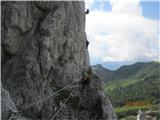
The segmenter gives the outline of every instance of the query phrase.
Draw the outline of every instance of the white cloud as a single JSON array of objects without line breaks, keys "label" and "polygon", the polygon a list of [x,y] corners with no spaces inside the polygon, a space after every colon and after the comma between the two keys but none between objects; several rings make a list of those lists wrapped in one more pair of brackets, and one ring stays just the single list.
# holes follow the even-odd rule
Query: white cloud
[{"label": "white cloud", "polygon": [[159,53],[158,54],[159,49],[158,34],[157,35],[158,29],[158,22],[150,19],[144,18],[142,15],[142,9],[140,5],[139,1],[133,3],[125,2],[121,2],[123,3],[115,2],[118,0],[111,0],[112,10],[113,11],[107,12],[102,10],[97,10],[91,11],[89,15],[85,16],[87,17],[86,24],[86,29],[88,40],[90,41],[89,50],[90,55],[91,59],[93,59],[97,58],[101,60],[101,62],[114,61],[140,61],[153,60],[157,60]]},{"label": "white cloud", "polygon": [[140,1],[139,0],[135,0],[131,2],[130,0],[130,2],[127,0],[110,0],[110,2],[112,6],[112,12],[119,13],[133,14],[140,15],[142,14],[142,10],[140,5]]},{"label": "white cloud", "polygon": [[95,1],[93,0],[85,0],[85,8],[86,8],[90,9],[93,5]]}]

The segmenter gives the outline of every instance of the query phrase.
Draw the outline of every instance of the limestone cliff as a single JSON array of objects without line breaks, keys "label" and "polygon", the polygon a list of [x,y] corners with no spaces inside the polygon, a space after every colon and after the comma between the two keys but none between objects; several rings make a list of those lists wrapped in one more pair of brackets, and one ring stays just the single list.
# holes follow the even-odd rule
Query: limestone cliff
[{"label": "limestone cliff", "polygon": [[[87,40],[85,30],[85,6],[83,1],[70,1],[66,2],[46,1],[35,1],[24,2],[12,1],[8,2],[1,2],[1,11],[2,15],[1,24],[1,33],[2,37],[1,42],[1,51],[2,83],[4,88],[9,92],[12,99],[15,104],[17,110],[27,119],[39,119],[43,120],[52,119],[63,119],[67,120],[84,119],[84,120],[89,119],[95,120],[102,119],[111,120],[116,119],[112,106],[108,99],[105,96],[102,87],[102,83],[100,79],[90,70],[89,55],[86,46],[86,42]],[[89,86],[85,87],[83,93],[80,92],[81,85],[77,83],[82,77],[82,72],[87,70],[91,71],[91,81]],[[75,83],[75,84],[52,96],[54,93],[67,85],[72,83]],[[58,111],[67,98],[70,94],[70,97],[64,106]],[[4,116],[5,109],[2,109],[2,116],[5,120],[6,113]]]}]

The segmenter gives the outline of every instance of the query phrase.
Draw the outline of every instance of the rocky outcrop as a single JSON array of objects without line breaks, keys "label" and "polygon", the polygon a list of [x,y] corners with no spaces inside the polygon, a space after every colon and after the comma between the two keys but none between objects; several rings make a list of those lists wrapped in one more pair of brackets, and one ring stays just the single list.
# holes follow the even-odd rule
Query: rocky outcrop
[{"label": "rocky outcrop", "polygon": [[[6,1],[1,3],[2,7],[1,6],[2,16],[1,22],[2,30],[1,28],[2,37],[1,48],[2,58],[1,62],[2,70],[2,83],[4,88],[9,91],[10,95],[18,110],[21,111],[22,116],[31,119],[61,119],[69,120],[76,119],[116,119],[111,103],[106,98],[103,92],[101,80],[91,71],[91,82],[88,87],[85,87],[83,93],[80,92],[81,85],[77,83],[82,77],[82,72],[90,70],[89,55],[86,46],[86,42],[87,40],[85,30],[85,7],[84,2],[76,2],[72,1],[64,2],[46,1],[48,2],[40,1],[31,1],[27,2],[13,1]],[[66,89],[53,96],[54,93],[67,85],[72,83],[76,83],[73,86]],[[62,105],[70,94],[70,97],[64,106],[59,111],[62,102]],[[2,109],[2,113],[6,111],[6,109]]]},{"label": "rocky outcrop", "polygon": [[137,120],[155,120],[159,119],[158,116],[158,111],[142,111],[140,110],[138,111]]},{"label": "rocky outcrop", "polygon": [[2,87],[1,88],[1,101],[2,105],[1,103],[2,114],[2,118],[5,119],[10,119],[8,117],[15,113],[17,113],[17,109],[10,96],[8,91],[6,90]]},{"label": "rocky outcrop", "polygon": [[3,85],[1,88],[1,108],[2,112],[1,116],[2,114],[1,119],[4,120],[26,120],[28,119],[22,116],[21,115],[19,111],[17,109],[13,101],[10,96],[9,92],[3,88]]}]

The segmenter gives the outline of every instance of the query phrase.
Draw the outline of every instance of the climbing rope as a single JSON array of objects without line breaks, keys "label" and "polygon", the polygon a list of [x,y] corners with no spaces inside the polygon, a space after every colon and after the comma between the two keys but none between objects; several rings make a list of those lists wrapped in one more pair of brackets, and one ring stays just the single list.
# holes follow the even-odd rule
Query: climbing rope
[{"label": "climbing rope", "polygon": [[43,102],[50,98],[51,97],[52,97],[66,88],[70,87],[71,86],[73,85],[68,85],[66,86],[61,89],[57,91],[51,95],[45,98],[44,99],[37,102],[32,105],[37,104],[38,104]]},{"label": "climbing rope", "polygon": [[[27,109],[37,104],[42,103],[47,100],[49,99],[58,93],[67,88],[73,86],[76,82],[77,84],[79,80],[77,80],[72,83],[68,85],[67,85],[61,89],[53,93],[52,95],[48,96],[45,98],[30,105],[25,109]],[[72,93],[74,89],[72,87],[72,90],[69,95],[65,101],[62,105],[53,116],[51,119],[52,120],[53,120],[64,106],[67,102],[71,96]],[[76,115],[76,119],[77,117],[77,113],[78,115],[81,100],[81,96],[80,94],[80,98],[77,110]],[[12,114],[11,118],[15,117],[13,115]]]},{"label": "climbing rope", "polygon": [[39,102],[36,102],[28,106],[28,108],[29,108],[40,103],[42,103],[47,100],[49,99],[63,90],[68,87],[72,85],[68,85],[66,86],[52,94],[53,95],[47,96],[47,97],[43,99],[38,101]]},{"label": "climbing rope", "polygon": [[60,111],[64,106],[64,104],[66,104],[69,99],[70,98],[73,91],[73,88],[71,92],[72,93],[70,93],[65,101],[62,105],[53,116],[51,119],[52,120],[55,118]]},{"label": "climbing rope", "polygon": [[25,109],[27,109],[31,107],[40,103],[42,103],[47,100],[49,99],[63,90],[75,84],[78,80],[74,82],[68,85],[67,85],[61,89],[52,94],[53,95],[48,96],[45,98],[41,100],[39,100],[39,101],[34,103],[30,105]]}]

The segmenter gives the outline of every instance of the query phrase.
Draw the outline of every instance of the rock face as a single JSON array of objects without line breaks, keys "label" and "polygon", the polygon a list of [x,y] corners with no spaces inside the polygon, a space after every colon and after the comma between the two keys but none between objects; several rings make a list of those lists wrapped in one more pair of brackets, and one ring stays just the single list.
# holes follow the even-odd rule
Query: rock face
[{"label": "rock face", "polygon": [[[94,120],[102,119],[111,120],[116,119],[112,106],[108,99],[105,96],[103,92],[101,80],[91,71],[91,81],[89,86],[85,87],[82,94],[80,89],[82,85],[77,83],[82,77],[82,72],[90,70],[89,55],[86,47],[85,18],[85,7],[84,2],[64,2],[46,1],[48,2],[40,1],[32,2],[34,1],[24,2],[12,1],[8,2],[1,2],[2,19],[1,20],[1,33],[2,37],[1,46],[2,60],[1,58],[2,74],[2,82],[4,89],[8,90],[7,95],[8,97],[10,92],[10,95],[13,101],[10,101],[9,107],[16,109],[17,108],[25,118],[32,119],[63,119],[67,120],[84,119],[96,119]],[[67,88],[53,96],[54,93],[67,85],[72,83],[76,83],[71,87]],[[65,101],[70,94],[70,96],[66,104],[62,105]],[[2,113],[3,115],[7,109],[2,109]],[[60,106],[63,108],[59,110]]]},{"label": "rock face", "polygon": [[6,117],[8,117],[13,113],[17,113],[17,109],[10,96],[8,91],[6,90],[2,87],[1,90],[1,99],[2,97],[1,101],[2,105],[1,103],[2,113],[2,118],[6,119],[10,119]]}]

